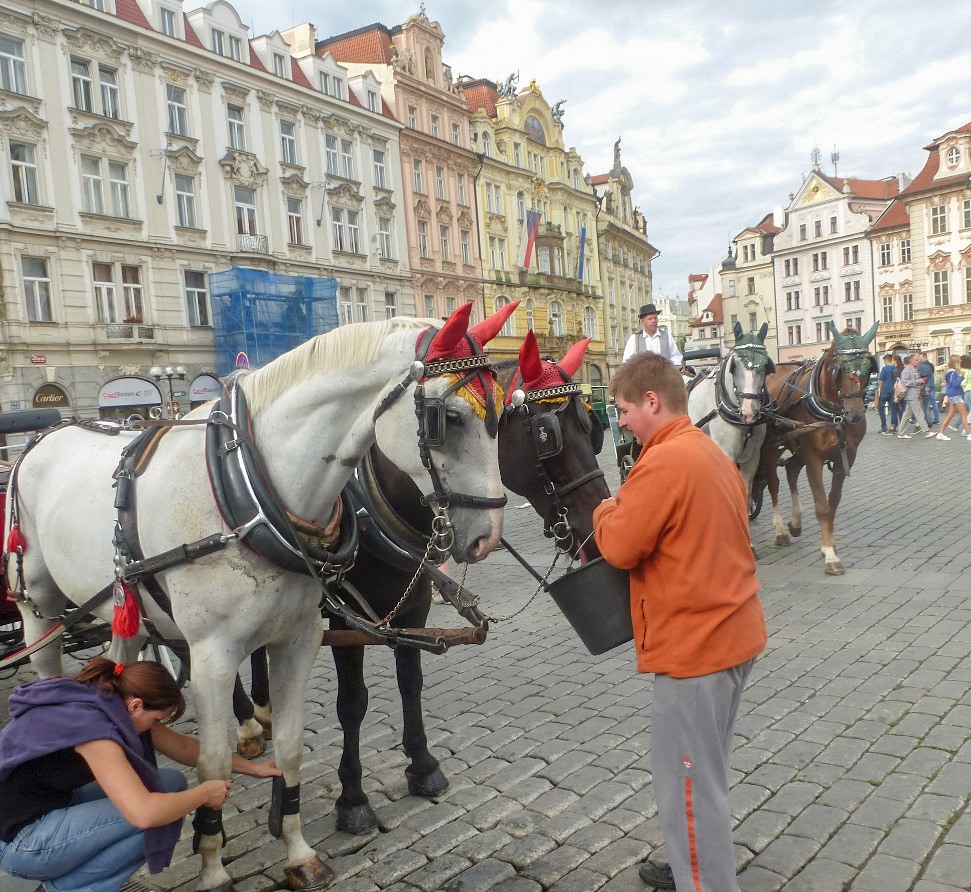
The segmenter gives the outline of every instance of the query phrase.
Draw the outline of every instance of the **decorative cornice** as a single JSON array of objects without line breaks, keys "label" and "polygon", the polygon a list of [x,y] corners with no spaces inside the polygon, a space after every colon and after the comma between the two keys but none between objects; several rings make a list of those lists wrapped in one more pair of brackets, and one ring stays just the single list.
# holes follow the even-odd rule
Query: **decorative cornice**
[{"label": "decorative cornice", "polygon": [[273,108],[276,101],[275,95],[269,91],[260,89],[257,89],[257,97],[261,110],[265,112],[269,112]]},{"label": "decorative cornice", "polygon": [[388,195],[385,195],[374,202],[374,206],[377,211],[384,211],[391,214],[396,208],[396,206]]},{"label": "decorative cornice", "polygon": [[40,13],[35,13],[33,17],[33,22],[40,40],[51,43],[56,42],[57,35],[61,30],[63,26],[61,22],[54,18]]},{"label": "decorative cornice", "polygon": [[211,72],[196,67],[193,71],[193,75],[201,93],[211,93],[215,80],[215,75]]},{"label": "decorative cornice", "polygon": [[83,128],[74,128],[68,129],[74,139],[74,144],[78,149],[90,151],[112,151],[132,156],[139,143],[128,139],[126,133],[121,133],[113,126],[106,123],[99,123]]},{"label": "decorative cornice", "polygon": [[327,189],[327,194],[330,200],[339,202],[345,204],[354,204],[359,205],[363,204],[364,200],[359,191],[346,182],[343,182]]},{"label": "decorative cornice", "polygon": [[72,48],[99,55],[103,58],[112,59],[119,63],[125,52],[125,47],[115,41],[111,37],[82,26],[76,28],[64,30],[65,43]]},{"label": "decorative cornice", "polygon": [[0,9],[0,28],[4,33],[24,37],[29,36],[29,27],[31,23],[31,18],[8,9]]},{"label": "decorative cornice", "polygon": [[176,85],[182,89],[188,89],[190,86],[190,78],[193,74],[193,70],[191,67],[180,65],[167,61],[161,63],[161,69],[159,72],[159,80],[163,85],[170,84]]},{"label": "decorative cornice", "polygon": [[228,81],[221,81],[221,85],[223,89],[223,98],[245,103],[250,92],[248,88],[242,86]]},{"label": "decorative cornice", "polygon": [[949,270],[953,270],[953,264],[948,253],[944,251],[938,251],[928,257],[928,262],[927,266],[928,272]]},{"label": "decorative cornice", "polygon": [[427,202],[424,199],[420,198],[416,201],[414,209],[416,216],[421,219],[430,219],[431,215],[431,210]]},{"label": "decorative cornice", "polygon": [[223,168],[226,178],[240,185],[253,188],[265,184],[269,170],[260,164],[258,157],[251,153],[231,149],[219,162]]},{"label": "decorative cornice", "polygon": [[9,136],[19,135],[37,140],[42,137],[47,127],[47,122],[27,108],[22,106],[8,111],[0,111],[0,131]]},{"label": "decorative cornice", "polygon": [[309,183],[298,173],[295,172],[285,177],[281,177],[280,180],[284,193],[290,197],[301,198],[305,196],[309,187]]},{"label": "decorative cornice", "polygon": [[151,74],[154,73],[159,63],[160,58],[158,54],[149,50],[140,47],[134,46],[129,48],[129,56],[133,69],[138,72]]},{"label": "decorative cornice", "polygon": [[195,174],[200,168],[203,162],[203,158],[196,153],[193,149],[184,145],[175,149],[169,149],[167,152],[168,166],[174,173],[187,174]]},{"label": "decorative cornice", "polygon": [[436,217],[437,215],[438,220],[445,222],[451,222],[452,218],[451,210],[447,204],[440,204],[437,210]]}]

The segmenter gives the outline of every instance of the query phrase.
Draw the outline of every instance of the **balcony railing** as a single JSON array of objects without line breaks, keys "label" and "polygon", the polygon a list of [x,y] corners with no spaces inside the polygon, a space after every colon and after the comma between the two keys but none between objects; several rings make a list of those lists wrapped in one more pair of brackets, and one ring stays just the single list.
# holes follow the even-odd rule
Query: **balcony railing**
[{"label": "balcony railing", "polygon": [[255,235],[240,233],[238,235],[238,252],[269,254],[268,237],[264,235]]}]

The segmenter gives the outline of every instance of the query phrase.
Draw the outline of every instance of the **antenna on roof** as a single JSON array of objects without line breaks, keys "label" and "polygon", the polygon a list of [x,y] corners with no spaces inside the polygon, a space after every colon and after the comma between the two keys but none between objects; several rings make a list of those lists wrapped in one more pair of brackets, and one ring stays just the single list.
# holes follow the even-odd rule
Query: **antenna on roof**
[{"label": "antenna on roof", "polygon": [[817,145],[815,145],[811,153],[811,161],[813,169],[817,171],[820,169],[821,159],[821,152]]},{"label": "antenna on roof", "polygon": [[833,151],[831,155],[831,160],[834,167],[834,178],[838,176],[838,165],[840,157],[839,153],[835,144],[834,143]]}]

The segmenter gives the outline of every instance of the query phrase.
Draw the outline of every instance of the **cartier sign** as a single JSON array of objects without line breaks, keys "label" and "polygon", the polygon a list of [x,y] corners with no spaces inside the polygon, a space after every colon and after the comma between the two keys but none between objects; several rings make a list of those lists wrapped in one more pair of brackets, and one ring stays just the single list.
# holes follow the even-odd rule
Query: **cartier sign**
[{"label": "cartier sign", "polygon": [[33,399],[33,407],[38,408],[57,408],[69,406],[69,401],[67,396],[61,388],[53,384],[44,384],[35,393]]}]

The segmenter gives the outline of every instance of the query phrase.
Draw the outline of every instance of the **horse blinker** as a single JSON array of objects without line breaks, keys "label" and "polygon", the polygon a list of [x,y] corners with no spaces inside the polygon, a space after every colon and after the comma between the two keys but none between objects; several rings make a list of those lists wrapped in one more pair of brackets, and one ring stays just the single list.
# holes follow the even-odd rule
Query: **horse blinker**
[{"label": "horse blinker", "polygon": [[554,457],[562,451],[563,446],[562,433],[559,422],[554,413],[547,412],[530,416],[530,428],[538,460],[546,460]]}]

